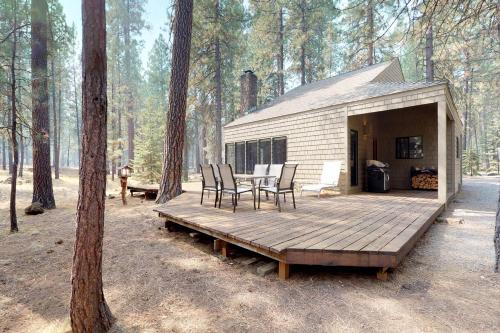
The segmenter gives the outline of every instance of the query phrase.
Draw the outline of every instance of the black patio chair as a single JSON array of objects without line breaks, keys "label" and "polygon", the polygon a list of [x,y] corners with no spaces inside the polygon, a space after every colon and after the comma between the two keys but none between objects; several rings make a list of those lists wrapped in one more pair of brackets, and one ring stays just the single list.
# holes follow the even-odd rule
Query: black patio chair
[{"label": "black patio chair", "polygon": [[281,211],[280,194],[286,195],[286,193],[291,193],[294,209],[296,209],[295,199],[294,194],[294,179],[296,171],[297,164],[285,164],[282,168],[280,177],[274,182],[273,186],[269,186],[271,185],[260,187],[259,185],[258,192],[258,208],[260,208],[260,192],[263,191],[267,193],[273,193],[275,196],[275,203],[278,207],[280,213]]},{"label": "black patio chair", "polygon": [[[230,164],[219,164],[217,165],[219,172],[221,184],[221,194],[219,197],[219,209],[221,206],[222,194],[225,193],[231,194],[233,207],[233,212],[235,212],[239,197],[240,194],[249,192],[253,194],[252,188],[245,187],[241,186],[238,186],[235,180],[233,173],[232,168]],[[254,209],[255,207],[255,196],[254,199]]]},{"label": "black patio chair", "polygon": [[207,165],[200,165],[201,170],[202,174],[202,192],[200,204],[201,206],[203,203],[204,192],[207,191],[209,196],[210,192],[215,192],[215,198],[214,207],[217,207],[217,203],[221,187],[215,175],[213,166],[211,164]]}]

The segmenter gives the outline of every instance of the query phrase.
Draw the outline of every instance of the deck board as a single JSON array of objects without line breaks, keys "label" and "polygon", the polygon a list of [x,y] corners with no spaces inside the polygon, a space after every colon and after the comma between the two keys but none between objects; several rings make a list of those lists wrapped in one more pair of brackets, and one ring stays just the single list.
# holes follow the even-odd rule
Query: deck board
[{"label": "deck board", "polygon": [[231,202],[224,197],[222,209],[214,208],[212,200],[206,200],[202,206],[199,202],[200,194],[196,192],[188,192],[154,209],[161,215],[172,221],[278,260],[288,263],[360,266],[395,267],[427,229],[444,207],[439,203],[435,192],[401,191],[393,191],[388,194],[363,193],[345,196],[336,196],[318,199],[314,196],[297,197],[297,209],[293,209],[290,199],[282,205],[283,212],[279,213],[272,200],[261,202],[261,209],[253,210],[253,200],[248,195],[239,200],[236,214],[232,212]]}]

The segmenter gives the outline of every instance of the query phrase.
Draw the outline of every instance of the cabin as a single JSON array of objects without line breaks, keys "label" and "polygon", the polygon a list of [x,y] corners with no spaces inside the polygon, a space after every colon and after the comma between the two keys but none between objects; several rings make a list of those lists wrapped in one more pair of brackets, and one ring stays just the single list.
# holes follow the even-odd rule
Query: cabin
[{"label": "cabin", "polygon": [[[242,196],[235,214],[227,205],[215,209],[212,203],[199,203],[199,193],[189,191],[155,209],[166,221],[166,226],[178,224],[215,238],[214,249],[225,256],[228,252],[228,246],[237,246],[278,261],[278,276],[283,279],[288,278],[291,265],[313,265],[367,267],[378,268],[377,277],[385,280],[389,269],[396,267],[445,208],[447,203],[461,189],[461,161],[462,123],[446,82],[428,82],[410,83],[405,81],[399,61],[395,60],[370,66],[292,89],[269,104],[257,108],[257,79],[254,73],[247,71],[241,76],[241,117],[224,126],[225,161],[233,166],[236,174],[252,174],[256,164],[281,164],[289,162],[297,163],[296,184],[302,185],[319,183],[324,161],[336,160],[342,163],[338,187],[341,195],[317,197],[309,195],[299,196],[296,209],[289,203],[281,213],[274,205],[274,200],[265,200],[261,209],[255,209],[255,197]],[[373,187],[373,174],[377,169],[383,180],[382,190]]]},{"label": "cabin", "polygon": [[[440,202],[445,204],[461,189],[461,147],[463,127],[447,83],[442,81],[410,83],[406,82],[398,58],[391,61],[369,66],[295,88],[266,105],[256,108],[257,79],[251,71],[246,71],[241,78],[241,103],[244,115],[224,126],[225,161],[233,165],[236,173],[252,173],[255,164],[294,162],[298,164],[296,180],[299,184],[317,183],[320,178],[323,162],[330,160],[339,160],[343,161],[338,190],[344,195],[367,190],[367,160],[381,161],[389,165],[390,188],[395,190],[424,189],[435,189]],[[418,174],[418,170],[432,170],[434,175],[423,179],[412,177]]]}]

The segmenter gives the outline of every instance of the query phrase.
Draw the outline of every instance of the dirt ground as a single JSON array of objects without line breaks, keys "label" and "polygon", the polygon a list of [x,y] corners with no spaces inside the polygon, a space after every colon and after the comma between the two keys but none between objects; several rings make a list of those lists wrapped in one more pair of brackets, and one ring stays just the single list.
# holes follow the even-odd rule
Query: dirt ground
[{"label": "dirt ground", "polygon": [[[434,224],[386,283],[376,280],[373,270],[293,266],[290,280],[280,281],[274,273],[262,277],[256,274],[255,268],[238,263],[238,259],[222,260],[212,253],[209,238],[196,242],[184,231],[168,233],[161,229],[163,222],[152,211],[154,202],[129,197],[129,205],[124,208],[118,198],[117,184],[109,184],[108,192],[117,196],[107,201],[104,248],[103,276],[106,299],[118,321],[111,332],[422,332],[500,332],[500,274],[493,273],[494,258],[493,235],[500,179],[491,178],[466,178],[463,190],[446,214],[465,219],[465,224]],[[70,279],[78,182],[75,170],[63,170],[62,178],[54,183],[57,208],[38,216],[24,216],[23,209],[31,200],[31,183],[20,184],[18,199],[20,233],[8,233],[8,205],[9,185],[0,183],[0,332],[66,332],[69,328]],[[0,182],[8,177],[4,171],[0,171]],[[189,183],[187,188],[198,188],[200,183]]]}]

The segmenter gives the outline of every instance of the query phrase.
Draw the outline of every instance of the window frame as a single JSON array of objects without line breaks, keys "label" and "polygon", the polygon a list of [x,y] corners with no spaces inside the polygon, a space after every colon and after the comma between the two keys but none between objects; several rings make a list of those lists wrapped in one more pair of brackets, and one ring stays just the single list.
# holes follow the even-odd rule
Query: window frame
[{"label": "window frame", "polygon": [[[422,135],[412,135],[414,136],[396,137],[395,142],[395,158],[398,159],[424,159],[424,144]],[[415,158],[417,152],[412,153],[412,149],[410,143],[412,138],[420,138],[421,154]],[[402,147],[407,148],[403,151],[401,151]]]}]

